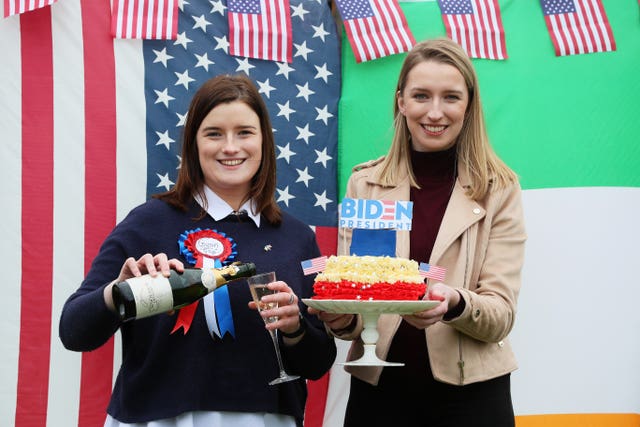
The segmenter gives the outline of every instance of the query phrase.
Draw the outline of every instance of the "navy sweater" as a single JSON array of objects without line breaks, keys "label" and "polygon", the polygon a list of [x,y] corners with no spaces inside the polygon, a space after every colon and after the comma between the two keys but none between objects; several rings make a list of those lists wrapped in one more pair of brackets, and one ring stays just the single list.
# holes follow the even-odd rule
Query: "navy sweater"
[{"label": "navy sweater", "polygon": [[306,307],[301,303],[300,309],[307,321],[307,332],[300,342],[292,346],[280,345],[288,373],[300,375],[300,380],[273,386],[267,384],[278,375],[277,360],[270,337],[259,314],[246,306],[251,298],[245,279],[228,284],[236,337],[212,338],[207,329],[205,314],[200,301],[190,329],[185,336],[182,329],[170,334],[178,315],[164,314],[124,323],[104,304],[103,289],[112,280],[117,277],[126,258],[165,252],[169,258],[177,258],[189,265],[179,251],[178,239],[181,233],[197,228],[218,230],[236,241],[237,261],[255,262],[258,272],[275,271],[278,279],[286,282],[300,298],[312,297],[313,276],[303,276],[300,261],[320,256],[314,233],[308,226],[284,212],[281,226],[272,226],[262,216],[259,230],[249,218],[214,220],[209,216],[194,222],[201,208],[194,202],[186,214],[159,200],[153,199],[133,210],[107,237],[79,289],[69,297],[63,308],[59,326],[60,338],[65,348],[76,351],[91,351],[101,346],[120,328],[122,335],[122,361],[107,412],[119,421],[130,423],[173,417],[188,411],[221,411],[281,413],[294,416],[301,426],[307,393],[304,379],[318,379],[331,368],[336,355],[335,344],[316,317],[307,315]]}]

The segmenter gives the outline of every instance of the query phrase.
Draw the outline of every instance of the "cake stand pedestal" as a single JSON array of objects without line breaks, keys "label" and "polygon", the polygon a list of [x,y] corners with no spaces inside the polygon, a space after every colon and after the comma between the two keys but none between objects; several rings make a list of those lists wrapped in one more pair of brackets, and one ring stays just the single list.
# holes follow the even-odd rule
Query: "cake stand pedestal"
[{"label": "cake stand pedestal", "polygon": [[348,362],[338,363],[339,365],[350,366],[404,366],[404,363],[388,362],[381,359],[375,353],[376,346],[379,336],[377,328],[377,322],[380,314],[378,313],[364,312],[366,313],[361,313],[363,320],[363,330],[361,334],[361,338],[364,344],[364,354],[358,359]]},{"label": "cake stand pedestal", "polygon": [[343,314],[361,314],[363,321],[363,330],[361,333],[361,338],[364,344],[364,354],[358,359],[351,361],[337,364],[348,366],[404,366],[404,363],[388,362],[381,359],[376,355],[375,350],[379,335],[377,328],[377,323],[380,315],[384,313],[395,314],[411,314],[433,308],[441,302],[439,301],[420,300],[412,301],[371,301],[349,300],[328,300],[302,299],[303,303],[310,307],[327,312]]}]

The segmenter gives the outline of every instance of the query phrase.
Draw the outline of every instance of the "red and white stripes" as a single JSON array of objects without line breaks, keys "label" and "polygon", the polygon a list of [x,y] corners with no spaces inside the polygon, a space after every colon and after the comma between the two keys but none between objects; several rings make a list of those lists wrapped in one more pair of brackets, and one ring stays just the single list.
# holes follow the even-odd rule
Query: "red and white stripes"
[{"label": "red and white stripes", "polygon": [[560,56],[589,53],[611,51],[616,50],[615,40],[604,9],[600,0],[574,0],[576,12],[545,15],[546,24],[554,45],[556,56]]},{"label": "red and white stripes", "polygon": [[473,10],[473,14],[442,14],[448,36],[462,46],[470,57],[500,60],[507,58],[505,35],[499,7],[497,0],[470,0]]},{"label": "red and white stripes", "polygon": [[373,11],[373,16],[364,18],[357,18],[344,20],[345,29],[357,62],[367,61],[408,51],[414,46],[415,40],[409,28],[404,15],[396,0],[368,0]]},{"label": "red and white stripes", "polygon": [[20,14],[50,5],[58,0],[3,0],[4,6],[4,10],[3,14],[5,18],[6,17],[17,14]]},{"label": "red and white stripes", "polygon": [[142,39],[175,39],[177,35],[178,11],[178,0],[113,0],[111,34],[117,38]]},{"label": "red and white stripes", "polygon": [[[0,355],[0,363],[8,372],[0,386],[0,418],[17,427],[70,425],[87,426],[102,425],[113,381],[114,351],[113,340],[95,352],[81,354],[65,351],[58,338],[58,321],[63,302],[79,285],[102,241],[117,221],[118,212],[126,211],[145,200],[146,179],[144,130],[137,133],[134,121],[144,124],[144,85],[127,83],[144,73],[140,65],[136,71],[136,56],[141,56],[141,42],[128,43],[114,48],[114,41],[109,37],[110,19],[109,2],[90,0],[65,0],[52,8],[40,8],[0,24],[0,47],[4,55],[0,81],[0,122],[4,131],[2,148],[3,168],[0,176],[6,185],[3,207],[10,219],[0,250],[8,282],[4,293],[2,309],[6,319],[15,319],[2,327],[2,338],[7,347]],[[122,66],[114,64],[118,57],[125,59]],[[140,163],[127,168],[125,161]],[[116,72],[124,77],[116,82]]]}]

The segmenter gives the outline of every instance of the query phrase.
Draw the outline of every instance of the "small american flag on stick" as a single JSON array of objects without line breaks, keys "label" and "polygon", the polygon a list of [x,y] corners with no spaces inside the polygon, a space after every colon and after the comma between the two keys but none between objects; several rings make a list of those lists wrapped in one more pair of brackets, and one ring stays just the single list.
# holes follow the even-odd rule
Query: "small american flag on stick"
[{"label": "small american flag on stick", "polygon": [[307,275],[319,272],[324,270],[326,266],[327,256],[323,256],[315,258],[308,260],[302,261],[301,263],[304,275]]},{"label": "small american flag on stick", "polygon": [[440,281],[444,281],[446,273],[446,269],[442,267],[437,266],[426,263],[420,263],[419,268],[419,274],[423,277],[434,280]]}]

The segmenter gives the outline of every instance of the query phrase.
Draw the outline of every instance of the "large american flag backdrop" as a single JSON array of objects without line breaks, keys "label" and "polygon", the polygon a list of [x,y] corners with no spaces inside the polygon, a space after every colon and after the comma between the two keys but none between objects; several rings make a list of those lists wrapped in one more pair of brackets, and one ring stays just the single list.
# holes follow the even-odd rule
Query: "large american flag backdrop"
[{"label": "large american flag backdrop", "polygon": [[[180,161],[180,136],[190,97],[204,80],[219,73],[245,73],[257,84],[269,108],[277,142],[278,187],[276,197],[283,208],[315,228],[324,255],[335,252],[337,211],[336,162],[338,100],[341,86],[339,39],[327,0],[290,0],[293,41],[292,62],[276,62],[230,56],[226,0],[193,0],[180,2],[177,40],[114,40],[110,34],[110,0],[63,0],[45,8],[0,20],[0,103],[2,208],[0,250],[4,284],[0,307],[0,424],[19,427],[64,426],[95,427],[103,423],[113,377],[119,363],[119,335],[97,351],[82,354],[64,350],[58,338],[57,325],[63,301],[79,285],[105,236],[125,214],[152,194],[170,188],[175,181]],[[327,378],[310,384],[310,400],[305,425],[321,425]]]}]

